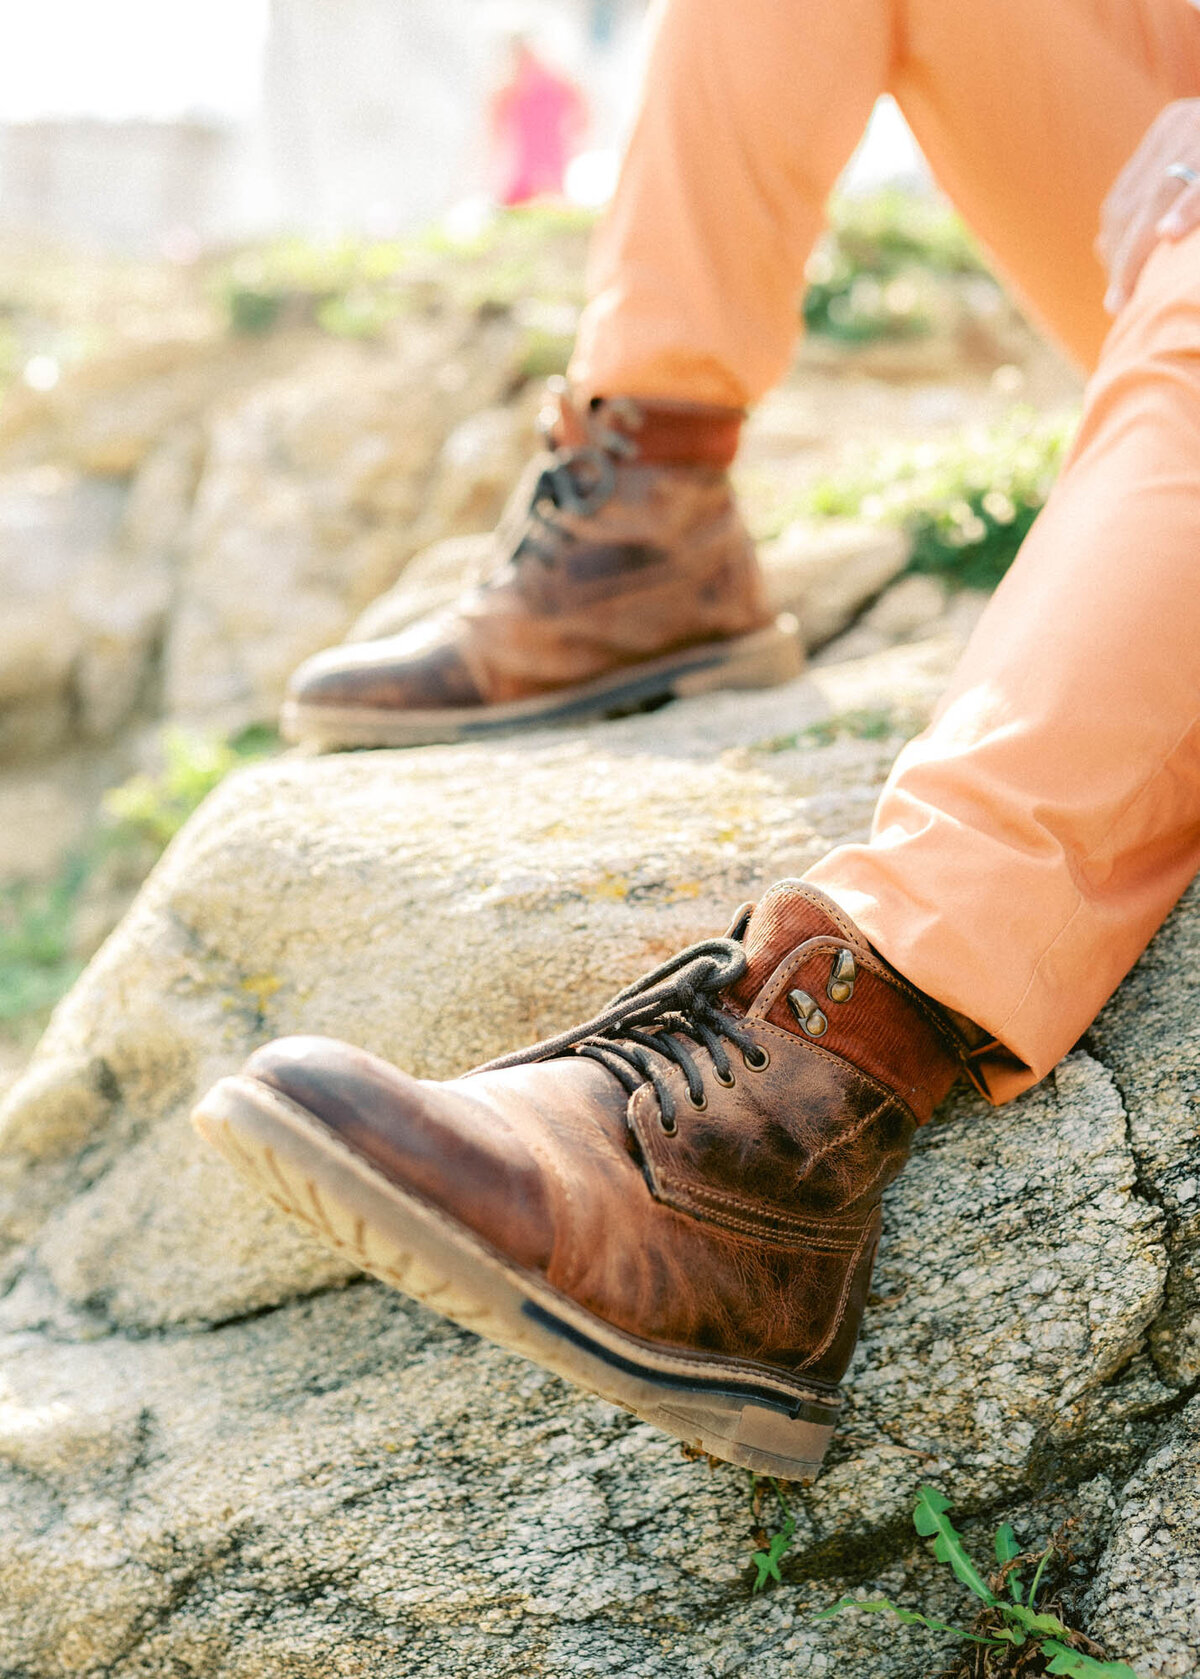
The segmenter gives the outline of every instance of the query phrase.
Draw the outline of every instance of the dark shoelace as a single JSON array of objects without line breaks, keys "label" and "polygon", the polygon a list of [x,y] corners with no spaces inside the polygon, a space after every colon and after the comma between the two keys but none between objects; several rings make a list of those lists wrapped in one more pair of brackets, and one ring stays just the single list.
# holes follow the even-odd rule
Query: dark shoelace
[{"label": "dark shoelace", "polygon": [[573,533],[558,519],[559,512],[585,518],[594,514],[612,497],[616,488],[616,461],[636,454],[636,445],[626,434],[604,423],[601,409],[588,416],[589,443],[572,448],[554,448],[551,462],[542,469],[533,487],[527,510],[528,524],[513,553],[514,562],[533,555],[545,566],[553,565],[563,544],[576,540]]},{"label": "dark shoelace", "polygon": [[707,1105],[701,1070],[682,1037],[709,1051],[716,1080],[728,1088],[735,1080],[723,1039],[738,1047],[748,1068],[760,1071],[770,1059],[736,1017],[717,1007],[717,997],[743,975],[748,960],[743,946],[730,938],[716,938],[693,944],[622,991],[593,1019],[527,1049],[493,1060],[475,1071],[493,1071],[573,1052],[601,1062],[631,1095],[648,1083],[655,1090],[663,1129],[670,1134],[676,1130],[676,1107],[655,1056],[682,1069],[692,1105],[701,1110]]}]

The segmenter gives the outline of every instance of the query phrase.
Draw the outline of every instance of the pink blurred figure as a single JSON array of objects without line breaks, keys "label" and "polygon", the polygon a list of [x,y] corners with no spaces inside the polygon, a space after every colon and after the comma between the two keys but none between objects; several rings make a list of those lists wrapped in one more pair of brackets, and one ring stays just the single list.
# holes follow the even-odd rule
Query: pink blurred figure
[{"label": "pink blurred figure", "polygon": [[498,196],[501,203],[511,207],[541,196],[562,196],[566,170],[588,125],[588,107],[583,93],[570,79],[540,59],[524,36],[513,38],[511,70],[507,80],[493,96],[490,109],[490,134],[498,166]]}]

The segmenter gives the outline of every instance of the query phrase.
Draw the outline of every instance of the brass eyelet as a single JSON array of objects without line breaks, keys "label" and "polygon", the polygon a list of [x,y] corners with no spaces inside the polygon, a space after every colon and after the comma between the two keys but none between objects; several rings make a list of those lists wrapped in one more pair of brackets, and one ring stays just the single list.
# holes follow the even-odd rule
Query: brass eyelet
[{"label": "brass eyelet", "polygon": [[756,1072],[765,1070],[770,1064],[770,1053],[763,1045],[752,1046],[753,1052],[753,1059],[750,1051],[743,1050],[743,1060],[748,1069]]},{"label": "brass eyelet", "polygon": [[660,1112],[660,1123],[663,1133],[668,1136],[674,1136],[678,1129],[677,1124],[674,1118],[669,1119]]},{"label": "brass eyelet", "polygon": [[693,1108],[698,1111],[703,1111],[708,1107],[707,1098],[703,1090],[698,1101],[689,1091],[688,1098],[690,1103]]},{"label": "brass eyelet", "polygon": [[824,1035],[828,1026],[827,1017],[809,994],[799,990],[791,990],[786,997],[792,1012],[803,1030],[811,1037],[819,1037]]},{"label": "brass eyelet", "polygon": [[718,1084],[728,1089],[734,1087],[736,1080],[732,1067],[730,1067],[727,1076],[722,1077],[720,1073],[714,1068],[713,1071],[713,1076]]},{"label": "brass eyelet", "polygon": [[827,987],[827,996],[836,1003],[843,1004],[849,1001],[853,995],[856,977],[856,966],[853,954],[848,950],[844,949],[839,951],[832,968]]}]

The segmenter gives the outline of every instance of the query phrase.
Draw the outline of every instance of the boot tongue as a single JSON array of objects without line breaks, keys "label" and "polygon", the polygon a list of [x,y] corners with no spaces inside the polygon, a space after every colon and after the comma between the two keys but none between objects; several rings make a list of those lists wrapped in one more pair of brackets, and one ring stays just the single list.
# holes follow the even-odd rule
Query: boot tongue
[{"label": "boot tongue", "polygon": [[743,937],[748,959],[747,970],[728,993],[742,1009],[748,1008],[780,962],[797,946],[814,937],[834,935],[862,947],[865,941],[839,907],[822,892],[799,880],[785,880],[772,887],[753,911]]}]

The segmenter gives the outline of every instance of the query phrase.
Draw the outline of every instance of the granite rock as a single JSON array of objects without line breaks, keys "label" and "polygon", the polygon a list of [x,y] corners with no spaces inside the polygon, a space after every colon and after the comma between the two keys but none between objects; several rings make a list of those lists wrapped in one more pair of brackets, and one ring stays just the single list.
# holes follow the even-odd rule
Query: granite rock
[{"label": "granite rock", "polygon": [[651,962],[724,924],[731,906],[866,828],[877,786],[902,735],[866,739],[830,721],[889,696],[911,714],[937,685],[938,655],[909,647],[762,694],[713,696],[619,723],[476,746],[280,761],[229,780],[185,831],[65,1003],[0,1118],[0,1673],[225,1679],[502,1675],[922,1679],[938,1668],[937,1646],[864,1616],[815,1625],[810,1614],[845,1591],[886,1593],[958,1616],[963,1603],[913,1539],[908,1513],[922,1481],[948,1491],[976,1544],[1006,1515],[1036,1544],[1068,1509],[1082,1514],[1096,1634],[1148,1679],[1188,1672],[1200,1567],[1186,1520],[1200,1482],[1188,1412],[1194,1340],[1188,1177],[1200,1171],[1186,1033],[1200,993],[1200,894],[1190,893],[1091,1035],[1043,1085],[1000,1112],[964,1095],[945,1105],[887,1200],[885,1243],[836,1445],[817,1484],[792,1499],[797,1528],[781,1588],[753,1597],[747,1476],[687,1461],[667,1438],[352,1273],[242,1190],[192,1134],[186,1117],[194,1096],[264,1039],[303,1027],[344,1036],[437,1077],[581,1016]]},{"label": "granite rock", "polygon": [[[179,551],[180,582],[162,656],[165,709],[179,721],[227,731],[274,721],[288,676],[307,655],[339,639],[366,604],[392,583],[422,541],[430,495],[440,487],[439,518],[469,509],[472,456],[448,464],[441,459],[444,442],[466,418],[492,406],[511,381],[515,328],[503,319],[482,325],[453,316],[406,322],[402,338],[385,346],[335,343],[309,350],[302,364],[284,376],[266,381],[211,413],[204,466]],[[482,463],[484,511],[493,463]]]}]

